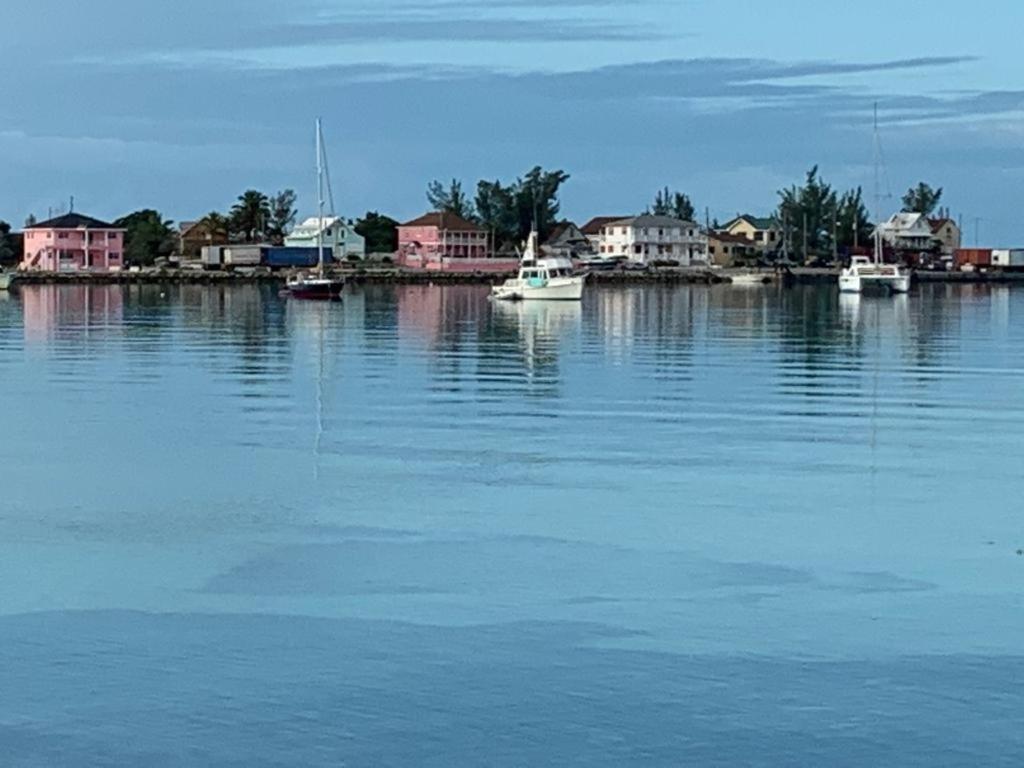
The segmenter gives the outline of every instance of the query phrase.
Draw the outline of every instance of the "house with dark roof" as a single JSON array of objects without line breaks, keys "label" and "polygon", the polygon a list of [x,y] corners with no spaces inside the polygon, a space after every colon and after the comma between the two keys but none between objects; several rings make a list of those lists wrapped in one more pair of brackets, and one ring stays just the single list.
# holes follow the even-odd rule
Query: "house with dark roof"
[{"label": "house with dark roof", "polygon": [[478,262],[492,258],[489,233],[475,223],[450,212],[432,212],[398,226],[398,263],[408,267],[444,270],[465,267],[471,268]]},{"label": "house with dark roof", "polygon": [[938,245],[940,252],[943,256],[951,256],[962,247],[962,232],[956,221],[946,216],[929,219],[933,239]]},{"label": "house with dark roof", "polygon": [[711,230],[708,234],[708,259],[711,264],[724,267],[729,267],[748,264],[757,261],[760,253],[754,243],[741,235],[734,235],[724,230]]},{"label": "house with dark roof", "polygon": [[744,214],[738,216],[726,224],[722,229],[725,233],[743,237],[754,244],[757,249],[763,253],[777,250],[782,245],[782,229],[775,217],[761,217]]},{"label": "house with dark roof", "polygon": [[126,230],[107,222],[77,213],[70,213],[26,227],[24,231],[24,254],[19,269],[54,272],[97,271],[117,271],[123,267]]},{"label": "house with dark roof", "polygon": [[570,258],[575,258],[592,255],[593,251],[590,240],[575,224],[569,221],[564,221],[554,226],[541,247],[542,252],[546,255]]}]

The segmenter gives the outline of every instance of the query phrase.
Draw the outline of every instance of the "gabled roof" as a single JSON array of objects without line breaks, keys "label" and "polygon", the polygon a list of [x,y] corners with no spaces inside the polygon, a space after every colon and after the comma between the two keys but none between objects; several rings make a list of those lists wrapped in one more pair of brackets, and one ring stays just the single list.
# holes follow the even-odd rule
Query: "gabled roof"
[{"label": "gabled roof", "polygon": [[436,227],[441,230],[454,231],[466,231],[479,232],[484,230],[478,225],[450,212],[432,212],[401,225],[403,227]]},{"label": "gabled roof", "polygon": [[545,243],[555,242],[563,239],[568,241],[575,240],[586,240],[585,236],[573,222],[565,221],[555,225],[548,235]]},{"label": "gabled roof", "polygon": [[69,213],[41,222],[39,222],[25,229],[78,229],[82,228],[99,229],[121,229],[113,224],[96,219],[91,217],[76,213]]},{"label": "gabled roof", "polygon": [[955,221],[949,218],[934,218],[928,220],[933,234],[937,234],[942,228],[948,224],[952,224],[955,228],[957,225]]},{"label": "gabled roof", "polygon": [[903,233],[915,231],[920,232],[926,232],[929,234],[933,231],[931,223],[923,214],[912,212],[900,212],[895,214],[886,222],[881,225],[882,228],[888,231],[899,233]]},{"label": "gabled roof", "polygon": [[591,236],[595,236],[600,234],[602,229],[610,223],[620,221],[629,218],[626,216],[600,216],[592,219],[580,229],[584,235]]},{"label": "gabled roof", "polygon": [[773,217],[760,217],[747,214],[742,214],[726,223],[724,229],[730,229],[736,224],[741,221],[745,221],[757,230],[766,230],[778,229],[778,224]]}]

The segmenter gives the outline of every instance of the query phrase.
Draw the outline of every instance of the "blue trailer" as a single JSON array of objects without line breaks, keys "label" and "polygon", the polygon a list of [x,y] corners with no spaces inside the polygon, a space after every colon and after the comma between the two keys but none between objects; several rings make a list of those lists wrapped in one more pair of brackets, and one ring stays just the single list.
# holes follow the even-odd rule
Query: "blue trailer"
[{"label": "blue trailer", "polygon": [[[317,247],[292,247],[282,246],[265,248],[263,256],[263,265],[273,269],[300,268],[311,268],[318,265]],[[330,247],[323,247],[325,264],[333,261]]]}]

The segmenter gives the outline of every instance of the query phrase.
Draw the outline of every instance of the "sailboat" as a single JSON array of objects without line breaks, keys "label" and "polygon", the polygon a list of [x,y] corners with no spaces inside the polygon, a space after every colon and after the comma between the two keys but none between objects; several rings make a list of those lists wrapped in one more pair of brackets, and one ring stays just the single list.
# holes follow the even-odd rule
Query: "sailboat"
[{"label": "sailboat", "polygon": [[339,300],[345,283],[343,279],[328,277],[326,271],[323,234],[324,229],[325,187],[325,176],[326,162],[321,120],[317,118],[316,123],[316,132],[318,225],[317,242],[318,264],[316,274],[300,274],[288,280],[287,291],[293,298],[313,300]]},{"label": "sailboat", "polygon": [[[872,258],[864,256],[853,256],[850,265],[841,271],[839,278],[839,287],[841,293],[861,293],[866,286],[872,284],[886,287],[893,293],[909,293],[911,278],[910,271],[897,265],[884,263],[884,244],[880,225],[876,224],[874,235],[874,250]],[[878,125],[878,111],[876,103],[874,113],[875,214],[876,222],[881,221],[880,212],[879,168],[881,164],[881,146]]]}]

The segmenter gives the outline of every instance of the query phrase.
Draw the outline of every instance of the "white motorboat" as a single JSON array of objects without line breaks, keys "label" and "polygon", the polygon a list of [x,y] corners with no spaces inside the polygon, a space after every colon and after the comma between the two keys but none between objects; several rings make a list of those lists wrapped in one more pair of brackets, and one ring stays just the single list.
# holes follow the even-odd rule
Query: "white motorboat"
[{"label": "white motorboat", "polygon": [[574,268],[571,260],[563,257],[544,257],[539,255],[537,231],[532,231],[523,254],[517,277],[505,281],[502,285],[492,288],[491,298],[499,300],[516,301],[536,300],[559,301],[581,301],[586,277],[574,275]]},{"label": "white motorboat", "polygon": [[743,272],[729,275],[729,279],[732,284],[738,286],[758,286],[772,282],[772,275],[763,273],[751,272]]}]

